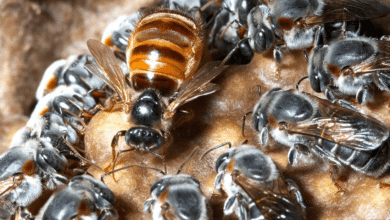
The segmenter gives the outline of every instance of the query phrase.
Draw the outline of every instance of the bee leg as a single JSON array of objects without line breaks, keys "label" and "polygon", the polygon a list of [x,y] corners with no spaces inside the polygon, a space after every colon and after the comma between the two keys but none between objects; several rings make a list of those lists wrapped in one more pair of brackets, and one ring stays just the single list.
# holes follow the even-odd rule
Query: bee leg
[{"label": "bee leg", "polygon": [[249,220],[248,217],[247,211],[246,204],[243,200],[240,200],[239,203],[239,220]]},{"label": "bee leg", "polygon": [[99,215],[98,220],[102,220],[117,219],[118,217],[117,211],[114,209],[106,207],[106,208],[103,209]]},{"label": "bee leg", "polygon": [[85,132],[85,130],[87,126],[83,119],[81,118],[77,115],[69,110],[62,107],[61,108],[60,107],[61,111],[61,112],[65,112],[73,116],[74,117],[81,123],[82,129],[77,128],[72,122],[69,122],[69,120],[65,120],[65,118],[62,113],[61,116],[64,122],[67,121],[68,121],[71,126],[81,134],[84,134]]},{"label": "bee leg", "polygon": [[356,99],[361,105],[365,105],[369,102],[373,100],[374,88],[372,86],[368,85],[362,85],[358,90],[356,95]]},{"label": "bee leg", "polygon": [[103,109],[104,109],[102,105],[99,103],[98,103],[92,108],[87,110],[83,110],[81,113],[81,116],[84,117],[91,118],[99,111]]},{"label": "bee leg", "polygon": [[350,109],[354,111],[359,112],[359,110],[354,107],[351,102],[344,100],[336,100],[332,102],[335,103],[343,107]]},{"label": "bee leg", "polygon": [[295,199],[301,207],[302,209],[306,209],[306,207],[303,201],[303,197],[300,191],[298,186],[297,185],[294,181],[290,179],[286,179],[285,182],[285,183],[287,186],[289,191],[295,198]]},{"label": "bee leg", "polygon": [[16,212],[15,215],[16,217],[17,215],[17,219],[24,220],[33,220],[36,218],[33,218],[30,212],[24,207],[18,207]]},{"label": "bee leg", "polygon": [[152,198],[149,198],[151,199],[146,200],[144,204],[143,211],[145,213],[149,213],[151,212],[151,208],[154,204],[156,200]]},{"label": "bee leg", "polygon": [[294,146],[290,148],[290,150],[288,154],[288,161],[292,166],[296,166],[298,163],[298,158],[300,153],[302,153],[306,155],[310,154],[310,150],[309,149],[306,145],[301,144],[297,143],[299,144],[294,144]]},{"label": "bee leg", "polygon": [[376,79],[380,85],[381,85],[388,91],[390,91],[390,76],[388,72],[378,72],[376,75]]},{"label": "bee leg", "polygon": [[269,135],[268,128],[267,126],[263,128],[260,133],[260,141],[262,145],[267,147],[268,145]]},{"label": "bee leg", "polygon": [[284,52],[287,48],[287,46],[285,45],[278,45],[274,47],[273,55],[275,60],[279,65],[282,61],[284,56],[283,55],[283,50]]},{"label": "bee leg", "polygon": [[111,164],[105,168],[104,169],[105,172],[108,172],[114,169],[115,163],[120,152],[116,153],[116,151],[115,149],[118,143],[119,137],[124,136],[125,136],[126,130],[122,130],[118,132],[117,133],[113,138],[111,144],[112,152],[112,156],[113,158]]},{"label": "bee leg", "polygon": [[385,35],[381,37],[380,40],[383,41],[389,41],[390,40],[390,36],[389,35]]},{"label": "bee leg", "polygon": [[224,207],[224,214],[227,215],[231,215],[233,213],[234,209],[235,205],[236,207],[237,198],[242,195],[238,194],[240,193],[237,193],[233,195],[228,197],[225,202]]},{"label": "bee leg", "polygon": [[336,194],[344,194],[346,192],[344,188],[341,185],[340,187],[339,181],[343,181],[343,178],[337,165],[332,163],[329,172],[334,185],[335,185],[338,190]]},{"label": "bee leg", "polygon": [[337,87],[336,87],[331,86],[327,87],[325,91],[325,95],[327,99],[334,102],[335,101],[339,99],[341,99],[346,96],[345,95],[341,93]]},{"label": "bee leg", "polygon": [[220,171],[217,175],[215,181],[214,186],[215,184],[215,189],[220,190],[221,188],[222,178],[224,174],[224,171]]}]

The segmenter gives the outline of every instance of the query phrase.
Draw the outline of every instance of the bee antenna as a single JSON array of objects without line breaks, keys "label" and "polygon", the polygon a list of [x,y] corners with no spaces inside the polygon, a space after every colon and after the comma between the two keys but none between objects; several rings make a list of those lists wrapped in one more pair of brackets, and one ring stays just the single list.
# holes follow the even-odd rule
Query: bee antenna
[{"label": "bee antenna", "polygon": [[204,156],[205,156],[212,151],[217,149],[226,145],[229,145],[229,148],[231,148],[231,142],[227,142],[223,143],[212,148],[208,150],[201,156],[200,160],[202,160]]},{"label": "bee antenna", "polygon": [[199,148],[200,147],[196,147],[192,152],[190,155],[183,163],[179,168],[176,174],[177,176],[181,171],[182,169],[185,165],[192,157]]},{"label": "bee antenna", "polygon": [[308,78],[308,76],[306,76],[302,77],[297,83],[296,86],[296,90],[299,90],[299,84],[304,80]]},{"label": "bee antenna", "polygon": [[245,145],[250,141],[246,140],[241,144],[243,145]]},{"label": "bee antenna", "polygon": [[134,167],[138,167],[140,168],[154,170],[159,172],[164,175],[165,175],[167,174],[163,171],[157,168],[144,166],[138,165],[131,165],[123,167],[122,167],[118,169],[110,171],[110,172],[105,173],[101,176],[101,180],[104,184],[104,177],[106,176],[122,170]]},{"label": "bee antenna", "polygon": [[246,117],[254,112],[251,111],[249,112],[247,112],[243,117],[242,132],[242,136],[245,137],[244,131],[245,129],[245,125]]}]

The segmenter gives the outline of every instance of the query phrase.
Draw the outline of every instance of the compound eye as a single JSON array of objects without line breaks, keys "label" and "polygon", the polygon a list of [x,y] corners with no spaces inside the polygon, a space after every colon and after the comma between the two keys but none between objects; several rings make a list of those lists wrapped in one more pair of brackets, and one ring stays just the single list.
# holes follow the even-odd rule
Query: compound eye
[{"label": "compound eye", "polygon": [[163,180],[159,179],[161,180],[157,180],[156,183],[155,181],[151,187],[150,194],[151,194],[156,190],[157,190],[156,193],[157,197],[158,196],[165,190],[165,187],[163,183]]},{"label": "compound eye", "polygon": [[265,114],[258,111],[256,111],[254,115],[252,117],[252,121],[253,125],[258,132],[262,130],[262,128],[266,126],[268,124],[268,120]]},{"label": "compound eye", "polygon": [[162,144],[163,140],[162,136],[155,130],[150,128],[140,127],[136,127],[128,130],[125,135],[125,140],[128,146],[141,146],[147,149],[151,150],[159,148]]},{"label": "compound eye", "polygon": [[[218,158],[216,162],[216,168],[215,166],[217,173],[220,170],[224,169],[227,164],[228,164],[228,161],[230,161],[229,152],[225,152],[221,154]],[[222,166],[223,164],[223,168]]]},{"label": "compound eye", "polygon": [[312,67],[308,67],[312,69],[309,70],[309,81],[312,88],[315,92],[321,92],[325,91],[325,90],[330,83],[331,80],[330,79],[329,75],[320,67],[316,65],[317,66]]},{"label": "compound eye", "polygon": [[[41,156],[43,159],[45,164],[49,165],[53,168],[59,173],[63,172],[63,171],[65,167],[66,166],[64,161],[56,155],[57,154],[51,151],[46,149],[41,152]],[[45,167],[44,165],[43,167]]]},{"label": "compound eye", "polygon": [[157,96],[154,92],[150,91],[146,91],[140,96],[132,108],[131,116],[135,122],[135,123],[150,126],[160,121],[162,113],[162,110],[159,104],[159,100]]},{"label": "compound eye", "polygon": [[256,52],[261,53],[268,50],[269,49],[273,46],[274,42],[274,35],[272,31],[267,28],[263,25],[262,26],[259,30],[254,36],[254,45]]},{"label": "compound eye", "polygon": [[310,84],[312,88],[315,92],[321,92],[320,79],[318,74],[316,73],[312,73],[314,74],[311,74],[309,78]]}]

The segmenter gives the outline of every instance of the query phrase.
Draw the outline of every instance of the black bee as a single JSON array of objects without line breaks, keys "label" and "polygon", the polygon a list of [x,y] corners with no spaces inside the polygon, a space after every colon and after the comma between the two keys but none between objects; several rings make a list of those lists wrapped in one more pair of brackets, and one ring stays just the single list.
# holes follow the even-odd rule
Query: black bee
[{"label": "black bee", "polygon": [[269,137],[281,144],[290,147],[288,158],[290,164],[297,164],[299,153],[305,153],[312,152],[322,158],[325,158],[332,161],[338,165],[348,166],[360,172],[370,176],[377,177],[384,173],[387,169],[389,165],[390,155],[388,143],[389,133],[388,129],[379,121],[371,117],[358,112],[350,107],[344,107],[336,103],[321,99],[309,94],[300,92],[296,90],[290,90],[272,89],[261,97],[260,101],[256,105],[254,109],[252,121],[255,128],[259,132],[259,138],[262,145],[266,146],[270,143]]}]

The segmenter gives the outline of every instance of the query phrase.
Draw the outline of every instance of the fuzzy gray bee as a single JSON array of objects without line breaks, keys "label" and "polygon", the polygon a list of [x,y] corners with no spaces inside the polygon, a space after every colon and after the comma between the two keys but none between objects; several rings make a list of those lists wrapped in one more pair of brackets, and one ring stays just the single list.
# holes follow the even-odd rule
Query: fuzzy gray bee
[{"label": "fuzzy gray bee", "polygon": [[47,112],[53,112],[61,116],[65,120],[71,122],[79,123],[83,123],[80,117],[82,114],[87,117],[91,117],[95,112],[102,107],[98,104],[97,104],[94,98],[89,94],[87,90],[76,84],[68,86],[64,85],[59,86],[51,93],[46,95],[40,99],[30,116],[30,120],[27,124],[28,127],[34,127],[38,123],[37,120]]},{"label": "fuzzy gray bee", "polygon": [[389,165],[390,155],[388,143],[389,133],[388,129],[379,121],[369,116],[360,113],[348,107],[344,107],[326,100],[321,99],[309,94],[300,92],[296,90],[287,90],[273,89],[262,96],[259,102],[255,105],[252,121],[255,128],[259,132],[259,138],[262,145],[267,146],[270,144],[269,137],[281,144],[290,147],[288,157],[290,164],[297,164],[299,153],[305,153],[312,152],[322,158],[325,158],[332,161],[338,165],[348,166],[358,171],[370,176],[377,177],[384,173]]},{"label": "fuzzy gray bee", "polygon": [[230,215],[235,211],[240,220],[244,220],[248,219],[252,220],[263,219],[269,220],[274,219],[290,219],[288,220],[306,219],[305,214],[305,206],[303,203],[302,196],[296,184],[292,180],[283,178],[273,160],[254,146],[244,144],[234,148],[230,148],[231,144],[227,142],[213,148],[205,153],[203,156],[212,150],[229,144],[229,149],[220,155],[216,162],[216,170],[218,174],[215,180],[215,188],[219,190],[223,189],[228,197],[225,202],[224,211],[224,215]]},{"label": "fuzzy gray bee", "polygon": [[329,45],[323,45],[317,44],[310,57],[308,69],[308,73],[311,86],[315,92],[325,92],[328,99],[343,98],[350,96],[355,96],[357,101],[363,105],[374,101],[374,90],[378,89],[390,92],[390,66],[388,61],[390,60],[390,41],[386,40],[379,40],[363,37],[357,37],[342,39],[334,42]]},{"label": "fuzzy gray bee", "polygon": [[38,101],[48,94],[56,90],[57,87],[63,85],[77,85],[81,87],[86,90],[97,89],[101,88],[105,82],[98,77],[94,75],[89,73],[84,67],[85,64],[89,64],[97,63],[93,60],[92,55],[82,54],[78,56],[70,56],[67,60],[63,59],[56,61],[49,66],[45,71],[36,92],[36,98]]},{"label": "fuzzy gray bee", "polygon": [[74,176],[68,184],[68,186],[53,194],[41,211],[37,218],[37,219],[48,220],[68,220],[73,219],[98,220],[114,220],[118,218],[116,210],[112,207],[115,201],[115,196],[107,186],[101,182],[88,175]]},{"label": "fuzzy gray bee", "polygon": [[[64,175],[66,169],[67,161],[64,156],[59,154],[58,150],[53,147],[49,142],[36,139],[29,139],[21,146],[14,146],[0,157],[0,187],[1,191],[0,196],[1,201],[13,203],[13,209],[21,208],[22,210],[32,202],[39,197],[44,189],[54,189],[58,186],[66,183],[67,179]],[[1,210],[12,215],[15,210]],[[28,215],[23,210],[21,215]]]},{"label": "fuzzy gray bee", "polygon": [[206,203],[206,199],[200,189],[200,184],[198,180],[190,175],[180,174],[181,170],[199,148],[195,148],[187,159],[182,164],[175,175],[168,175],[163,171],[157,168],[134,165],[126,166],[106,173],[102,175],[101,180],[104,181],[104,177],[125,169],[136,167],[157,171],[164,175],[163,177],[153,183],[151,187],[150,193],[152,197],[145,202],[143,211],[146,213],[151,213],[154,220],[175,220],[173,219],[185,220],[189,219],[194,220],[207,220],[208,218]]},{"label": "fuzzy gray bee", "polygon": [[249,25],[250,27],[249,16],[249,11],[262,2],[260,1],[236,0],[232,0],[228,1],[222,1],[222,6],[213,23],[213,25],[208,34],[208,41],[211,55],[217,59],[223,59],[233,48],[237,48],[227,63],[230,64],[246,64],[250,62],[254,55],[254,49],[250,45],[252,37],[244,40],[247,30]]},{"label": "fuzzy gray bee", "polygon": [[208,220],[205,198],[200,190],[200,182],[190,175],[181,174],[179,175],[166,175],[152,184],[151,191],[150,190],[152,197],[145,202],[144,208],[144,212],[152,212],[153,220],[174,219],[179,219],[183,220],[187,219],[196,220]]},{"label": "fuzzy gray bee", "polygon": [[280,62],[283,57],[282,50],[286,48],[294,50],[309,48],[313,45],[315,33],[319,25],[330,23],[348,21],[373,19],[382,17],[390,13],[390,7],[383,2],[375,0],[366,1],[356,0],[344,0],[340,1],[322,0],[311,1],[307,0],[278,0],[276,1],[270,1],[265,5],[259,5],[252,9],[248,16],[248,25],[249,23],[248,36],[252,39],[251,46],[256,52],[261,53],[269,49],[275,45],[274,54],[276,61]]},{"label": "fuzzy gray bee", "polygon": [[103,33],[101,42],[105,44],[106,46],[113,47],[116,55],[120,58],[125,61],[126,50],[130,35],[132,34],[138,21],[142,17],[142,13],[138,11],[138,12],[132,14],[119,16],[116,20],[109,24]]}]

